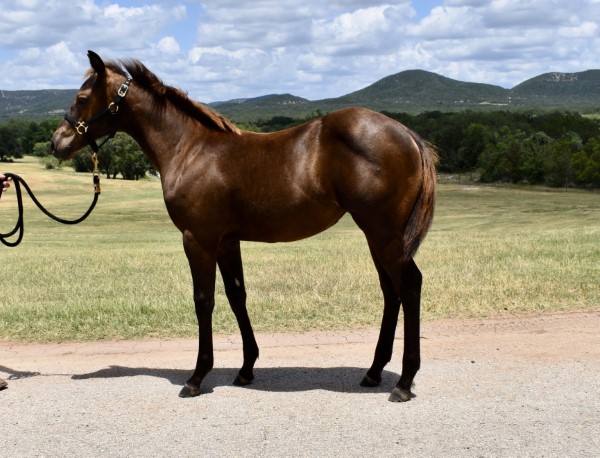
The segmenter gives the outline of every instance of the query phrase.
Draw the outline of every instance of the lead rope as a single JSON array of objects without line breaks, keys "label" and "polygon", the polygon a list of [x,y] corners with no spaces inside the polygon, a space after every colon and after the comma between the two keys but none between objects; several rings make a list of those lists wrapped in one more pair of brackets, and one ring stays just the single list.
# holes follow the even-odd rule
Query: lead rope
[{"label": "lead rope", "polygon": [[[16,247],[22,240],[24,232],[24,220],[23,216],[24,212],[22,197],[21,186],[22,185],[38,208],[48,217],[62,224],[69,225],[79,224],[89,216],[94,209],[101,191],[100,188],[100,177],[96,153],[93,153],[92,158],[94,166],[93,173],[94,195],[93,200],[89,208],[81,217],[74,220],[68,220],[58,217],[47,210],[37,199],[24,179],[17,175],[10,173],[4,173],[5,177],[12,178],[15,187],[18,209],[18,217],[16,225],[10,232],[4,233],[0,233],[0,242],[9,247]],[[18,235],[15,241],[8,241],[7,239],[15,235],[18,231]],[[2,179],[0,182],[0,197],[3,190]]]}]

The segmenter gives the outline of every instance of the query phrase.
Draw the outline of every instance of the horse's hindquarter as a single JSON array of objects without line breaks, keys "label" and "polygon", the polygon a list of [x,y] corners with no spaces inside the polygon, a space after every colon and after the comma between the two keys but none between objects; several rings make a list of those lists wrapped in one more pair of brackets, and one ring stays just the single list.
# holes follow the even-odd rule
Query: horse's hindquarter
[{"label": "horse's hindquarter", "polygon": [[[402,225],[412,208],[420,190],[422,179],[422,159],[420,150],[409,130],[398,122],[384,115],[360,108],[351,108],[332,113],[324,119],[323,138],[322,142],[327,156],[333,158],[331,173],[340,205],[356,218],[375,218],[380,214],[389,225],[395,223]],[[397,215],[399,220],[393,221]]]}]

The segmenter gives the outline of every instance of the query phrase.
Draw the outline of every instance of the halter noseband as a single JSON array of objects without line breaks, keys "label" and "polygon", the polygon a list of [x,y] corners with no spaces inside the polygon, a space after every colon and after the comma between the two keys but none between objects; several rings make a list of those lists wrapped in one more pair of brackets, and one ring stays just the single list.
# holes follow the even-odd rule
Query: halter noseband
[{"label": "halter noseband", "polygon": [[[94,152],[97,153],[99,150],[106,142],[114,137],[116,133],[116,127],[114,115],[118,112],[120,103],[128,92],[132,79],[130,76],[120,87],[115,98],[106,109],[95,115],[89,121],[78,121],[73,118],[67,112],[64,117],[64,118],[77,132],[84,137]],[[88,134],[88,130],[91,124],[102,119],[110,114],[112,127],[106,139],[99,145],[96,143],[95,139]]]}]

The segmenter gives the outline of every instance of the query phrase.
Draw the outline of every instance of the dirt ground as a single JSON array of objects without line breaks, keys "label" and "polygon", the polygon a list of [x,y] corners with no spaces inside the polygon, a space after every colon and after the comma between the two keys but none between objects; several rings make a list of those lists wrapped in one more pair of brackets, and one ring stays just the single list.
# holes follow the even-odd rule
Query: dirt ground
[{"label": "dirt ground", "polygon": [[481,320],[441,320],[422,324],[422,369],[416,377],[415,398],[406,404],[387,403],[387,394],[397,381],[401,366],[402,332],[398,331],[395,356],[386,369],[382,386],[370,391],[357,385],[370,364],[378,330],[256,335],[262,354],[256,366],[254,383],[245,389],[230,385],[241,362],[241,341],[238,336],[215,336],[215,368],[203,383],[204,394],[191,400],[176,397],[195,362],[197,342],[193,340],[70,343],[49,345],[0,342],[0,377],[8,380],[8,388],[0,392],[0,456],[194,456],[363,456],[367,453],[382,456],[577,456],[600,456],[600,310],[560,314]]}]

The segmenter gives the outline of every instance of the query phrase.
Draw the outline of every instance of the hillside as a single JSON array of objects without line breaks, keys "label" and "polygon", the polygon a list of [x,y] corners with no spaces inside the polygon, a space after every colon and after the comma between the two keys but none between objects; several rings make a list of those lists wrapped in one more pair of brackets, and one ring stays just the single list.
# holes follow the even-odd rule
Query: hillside
[{"label": "hillside", "polygon": [[479,104],[508,104],[509,99],[508,92],[504,89],[498,86],[484,84],[463,82],[455,80],[433,73],[420,70],[409,70],[385,78],[367,87],[337,99],[345,104],[371,105],[383,109],[387,109],[405,106],[411,107],[428,106],[455,106]]},{"label": "hillside", "polygon": [[514,87],[511,91],[514,98],[519,100],[519,102],[526,105],[531,104],[541,106],[551,105],[571,104],[582,106],[598,106],[600,101],[600,70],[589,70],[584,72],[574,73],[559,73],[555,72],[543,74],[528,80]]},{"label": "hillside", "polygon": [[300,118],[320,112],[324,113],[347,106],[359,105],[380,111],[416,113],[427,111],[449,111],[502,109],[513,110],[540,110],[557,109],[578,111],[591,113],[600,111],[600,70],[590,70],[578,73],[550,73],[537,76],[509,89],[487,84],[464,82],[445,77],[438,74],[421,70],[407,70],[384,78],[367,87],[338,98],[311,101],[289,95],[274,95],[253,99],[245,99],[242,103],[222,102],[210,104],[213,108],[238,122],[260,119],[267,119],[274,116],[287,116]]},{"label": "hillside", "polygon": [[312,102],[306,99],[289,94],[272,94],[254,98],[237,99],[209,104],[212,108],[229,117],[236,120],[261,119],[259,118],[268,119],[280,115],[289,115],[292,117],[300,117],[296,114],[300,112],[308,114],[310,113]]},{"label": "hillside", "polygon": [[[487,84],[463,82],[422,70],[407,70],[384,78],[369,86],[338,98],[311,101],[291,94],[272,94],[259,97],[216,102],[208,105],[236,122],[243,122],[280,116],[302,118],[320,112],[324,113],[347,106],[356,105],[368,107],[380,111],[416,113],[427,111],[444,111],[506,109],[528,109],[537,110],[560,109],[594,113],[600,111],[600,70],[592,70],[576,73],[546,73],[527,80],[511,89]],[[43,90],[39,91],[0,91],[0,120],[15,117],[33,119],[41,119],[62,114],[71,103],[75,90]]]},{"label": "hillside", "polygon": [[54,116],[62,116],[70,105],[77,90],[72,90],[35,90],[13,91],[4,91],[0,90],[0,120],[15,118],[25,118],[35,120],[45,119]]}]

